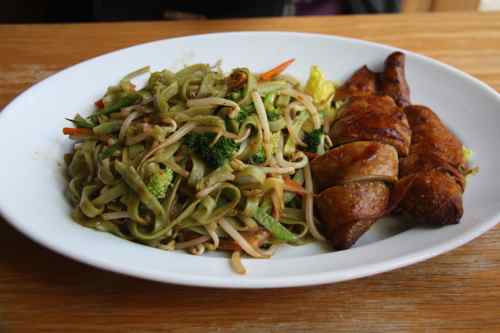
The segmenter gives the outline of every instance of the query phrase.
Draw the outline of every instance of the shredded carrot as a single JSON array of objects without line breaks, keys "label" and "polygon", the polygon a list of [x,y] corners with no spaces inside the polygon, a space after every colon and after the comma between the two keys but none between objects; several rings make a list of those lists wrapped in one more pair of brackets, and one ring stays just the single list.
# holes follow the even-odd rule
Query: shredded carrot
[{"label": "shredded carrot", "polygon": [[290,65],[296,60],[294,59],[289,59],[270,70],[261,74],[260,76],[260,80],[267,81],[272,79],[280,74]]},{"label": "shredded carrot", "polygon": [[74,136],[74,135],[78,136],[85,135],[89,135],[93,134],[93,131],[91,129],[87,128],[71,128],[65,127],[67,128],[63,128],[63,132],[65,135],[69,135]]},{"label": "shredded carrot", "polygon": [[[270,234],[265,230],[258,228],[254,230],[242,231],[240,232],[243,237],[255,248],[260,248],[263,242],[270,238]],[[221,239],[219,245],[218,250],[229,251],[241,251],[242,249],[238,243],[233,240]]]},{"label": "shredded carrot", "polygon": [[284,183],[284,190],[287,191],[296,193],[302,195],[306,194],[306,190],[299,184],[293,180],[288,176],[284,176],[286,177],[283,177]]},{"label": "shredded carrot", "polygon": [[219,247],[217,248],[218,250],[229,251],[237,251],[241,250],[241,247],[233,240],[226,240],[222,239],[224,240],[220,240]]},{"label": "shredded carrot", "polygon": [[100,109],[104,108],[105,105],[104,104],[103,100],[101,99],[99,100],[94,103],[96,107]]}]

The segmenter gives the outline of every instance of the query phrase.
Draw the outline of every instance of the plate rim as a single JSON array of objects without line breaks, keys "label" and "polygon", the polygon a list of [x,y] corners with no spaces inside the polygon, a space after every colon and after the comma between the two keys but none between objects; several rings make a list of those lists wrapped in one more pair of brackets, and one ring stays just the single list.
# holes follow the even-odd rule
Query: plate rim
[{"label": "plate rim", "polygon": [[[34,232],[14,216],[15,212],[6,212],[0,200],[0,214],[9,225],[36,243],[70,259],[101,269],[116,273],[159,282],[201,287],[232,288],[254,289],[259,288],[277,288],[307,286],[345,281],[378,274],[417,263],[447,252],[461,246],[495,227],[500,220],[500,209],[492,219],[483,221],[477,226],[439,244],[401,256],[380,262],[353,267],[348,269],[297,275],[285,278],[277,277],[247,277],[238,279],[231,275],[220,277],[197,275],[186,273],[180,273],[150,270],[146,272],[130,266],[125,269],[122,265],[98,258],[85,256],[74,249],[69,249],[54,242],[47,241]],[[500,94],[490,86],[475,77],[452,66],[418,53],[389,45],[355,38],[326,34],[284,31],[228,31],[182,36],[151,41],[117,49],[77,63],[65,68],[34,84],[19,94],[6,105],[0,113],[0,121],[10,109],[14,109],[21,100],[48,81],[75,68],[127,50],[178,40],[183,40],[201,38],[216,38],[231,35],[253,35],[257,34],[295,36],[320,38],[331,41],[343,41],[375,47],[391,51],[399,50],[450,71],[464,79],[472,82],[486,92],[494,94],[500,106]]]}]

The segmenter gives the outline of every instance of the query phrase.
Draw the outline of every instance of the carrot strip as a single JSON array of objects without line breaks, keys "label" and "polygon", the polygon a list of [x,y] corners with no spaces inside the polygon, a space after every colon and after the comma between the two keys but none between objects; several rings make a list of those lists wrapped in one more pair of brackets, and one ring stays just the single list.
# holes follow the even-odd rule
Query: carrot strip
[{"label": "carrot strip", "polygon": [[260,80],[267,81],[272,79],[280,74],[290,65],[296,60],[294,59],[289,59],[268,71],[261,74],[260,76]]},{"label": "carrot strip", "polygon": [[77,135],[75,136],[84,135],[89,135],[93,134],[93,131],[91,129],[87,128],[71,128],[65,127],[67,128],[63,128],[63,133],[66,135]]},{"label": "carrot strip", "polygon": [[94,103],[96,107],[98,107],[100,109],[104,108],[105,106],[102,99],[99,100]]},{"label": "carrot strip", "polygon": [[284,190],[286,191],[293,192],[298,194],[303,195],[306,193],[306,190],[299,184],[291,179],[290,177],[286,176],[284,178],[283,176],[284,184]]},{"label": "carrot strip", "polygon": [[233,240],[221,240],[218,248],[217,248],[218,250],[229,251],[236,251],[241,250],[241,247]]}]

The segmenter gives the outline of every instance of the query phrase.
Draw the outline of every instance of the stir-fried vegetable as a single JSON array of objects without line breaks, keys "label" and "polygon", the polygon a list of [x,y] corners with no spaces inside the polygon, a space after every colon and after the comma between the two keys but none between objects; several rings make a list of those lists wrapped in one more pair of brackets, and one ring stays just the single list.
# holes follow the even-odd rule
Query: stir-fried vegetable
[{"label": "stir-fried vegetable", "polygon": [[93,133],[91,129],[87,128],[69,128],[65,127],[67,128],[63,128],[63,134],[68,135],[92,135]]},{"label": "stir-fried vegetable", "polygon": [[97,111],[95,115],[107,115],[116,112],[120,111],[120,109],[134,104],[138,102],[141,97],[137,94],[133,94],[129,95],[126,95],[122,97],[117,99],[116,101],[112,101],[109,105],[105,105],[103,108],[98,111]]},{"label": "stir-fried vegetable", "polygon": [[78,114],[72,119],[66,118],[66,120],[71,121],[76,127],[81,128],[92,128],[96,125],[91,121],[89,120],[84,118]]},{"label": "stir-fried vegetable", "polygon": [[293,242],[297,240],[297,236],[291,232],[271,216],[266,213],[262,208],[256,210],[254,217],[258,223],[265,227],[276,239],[284,241]]},{"label": "stir-fried vegetable", "polygon": [[102,150],[98,156],[99,160],[103,160],[110,157],[116,152],[120,150],[121,146],[122,145],[116,144],[113,145],[108,147],[107,147]]},{"label": "stir-fried vegetable", "polygon": [[307,151],[316,153],[321,142],[323,134],[323,131],[320,129],[316,129],[308,133],[305,133],[304,140],[305,144],[306,142],[307,148],[306,146]]},{"label": "stir-fried vegetable", "polygon": [[250,161],[254,164],[260,164],[264,163],[266,159],[265,152],[263,146],[260,146],[260,147],[256,153],[250,158]]},{"label": "stir-fried vegetable", "polygon": [[149,177],[148,181],[147,186],[148,191],[154,195],[158,199],[162,199],[166,197],[166,193],[168,188],[171,184],[174,176],[173,172],[169,167],[164,170],[160,170]]},{"label": "stir-fried vegetable", "polygon": [[296,59],[290,59],[286,61],[277,66],[270,70],[261,74],[260,77],[261,80],[266,81],[270,80],[277,76],[287,69],[287,67],[291,65],[295,60]]},{"label": "stir-fried vegetable", "polygon": [[216,140],[216,135],[213,133],[206,133],[202,134],[190,134],[184,141],[192,151],[199,155],[209,166],[215,168],[220,166],[230,159],[238,147],[234,140],[223,137]]},{"label": "stir-fried vegetable", "polygon": [[270,122],[278,120],[281,116],[280,112],[276,110],[271,110],[266,112],[267,117]]},{"label": "stir-fried vegetable", "polygon": [[250,114],[251,114],[255,112],[255,108],[252,106],[250,106],[246,107],[242,107],[234,119],[240,123],[246,120]]},{"label": "stir-fried vegetable", "polygon": [[333,82],[326,80],[323,72],[316,66],[312,66],[310,71],[310,75],[305,88],[305,92],[312,96],[315,103],[320,103],[324,101],[330,97],[335,91],[335,86]]}]

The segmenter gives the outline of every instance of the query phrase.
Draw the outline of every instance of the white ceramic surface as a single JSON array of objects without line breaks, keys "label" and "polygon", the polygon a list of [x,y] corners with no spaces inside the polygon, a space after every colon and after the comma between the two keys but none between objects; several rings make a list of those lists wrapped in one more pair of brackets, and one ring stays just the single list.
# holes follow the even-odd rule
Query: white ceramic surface
[{"label": "white ceramic surface", "polygon": [[305,81],[311,64],[319,65],[332,80],[343,81],[364,63],[379,71],[384,59],[395,48],[357,40],[312,34],[269,32],[245,32],[195,36],[165,40],[136,46],[98,57],[69,68],[35,85],[14,100],[0,113],[0,139],[2,150],[0,169],[0,213],[17,229],[39,243],[70,258],[104,269],[157,281],[200,286],[251,288],[299,286],[336,282],[383,272],[424,260],[464,244],[493,227],[500,219],[500,178],[497,171],[500,164],[500,96],[494,90],[463,72],[423,56],[407,52],[407,76],[411,89],[413,102],[431,106],[475,153],[475,160],[482,170],[469,182],[464,198],[465,213],[460,224],[436,229],[426,228],[408,229],[405,223],[392,219],[383,220],[365,234],[354,248],[340,252],[329,252],[326,247],[315,244],[298,247],[282,247],[271,260],[243,259],[249,274],[242,276],[233,273],[225,255],[194,256],[181,252],[168,252],[147,247],[79,226],[69,218],[70,207],[63,195],[65,185],[61,168],[63,154],[69,150],[70,142],[60,131],[68,123],[63,119],[78,113],[87,114],[108,86],[114,84],[125,74],[142,66],[151,65],[153,69],[179,69],[185,64],[200,62],[214,63],[222,58],[225,70],[242,65],[259,72],[293,56],[297,62],[287,71]]}]

